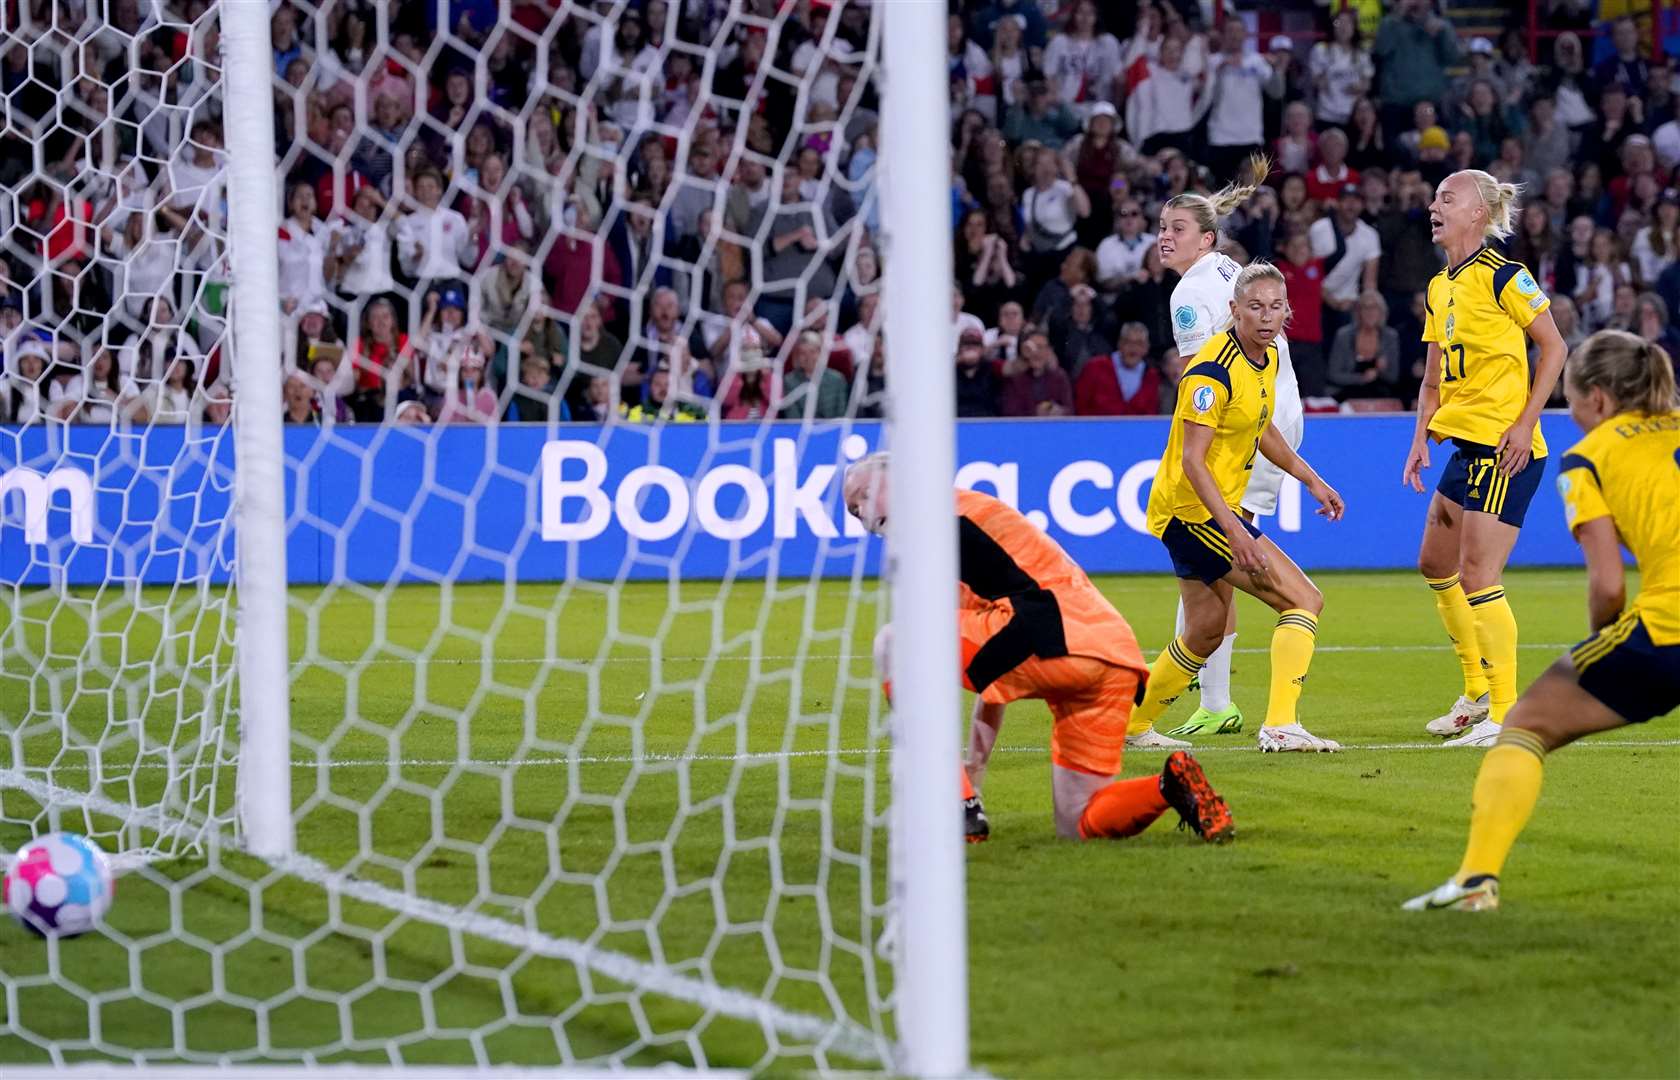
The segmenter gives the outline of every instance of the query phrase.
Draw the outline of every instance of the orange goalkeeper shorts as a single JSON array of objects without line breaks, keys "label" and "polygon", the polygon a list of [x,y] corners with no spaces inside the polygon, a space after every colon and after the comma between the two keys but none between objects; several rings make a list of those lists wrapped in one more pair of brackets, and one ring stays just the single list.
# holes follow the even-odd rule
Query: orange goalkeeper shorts
[{"label": "orange goalkeeper shorts", "polygon": [[[1137,697],[1141,675],[1135,670],[1090,657],[1070,656],[1045,659],[1032,656],[993,681],[979,696],[990,704],[1002,704],[1021,699],[1043,699],[1052,715],[1051,758],[1056,765],[1096,775],[1113,776],[1120,772],[1128,721]],[[972,658],[992,636],[995,626],[981,612],[959,612],[964,672]],[[974,689],[965,673],[965,689]]]}]

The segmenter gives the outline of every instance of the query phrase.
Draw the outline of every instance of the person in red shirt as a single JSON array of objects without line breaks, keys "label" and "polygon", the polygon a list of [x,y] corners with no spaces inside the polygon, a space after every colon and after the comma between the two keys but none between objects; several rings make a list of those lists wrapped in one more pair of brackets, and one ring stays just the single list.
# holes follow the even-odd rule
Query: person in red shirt
[{"label": "person in red shirt", "polygon": [[1148,329],[1141,323],[1129,322],[1122,327],[1116,352],[1091,357],[1084,362],[1077,375],[1075,390],[1075,410],[1080,416],[1134,416],[1157,415],[1161,410],[1161,373],[1147,362],[1149,343]]},{"label": "person in red shirt", "polygon": [[1305,230],[1297,230],[1287,237],[1282,248],[1284,259],[1276,264],[1284,276],[1291,317],[1287,331],[1292,361],[1302,397],[1319,396],[1324,393],[1326,368],[1322,332],[1323,260],[1313,256],[1309,236]]},{"label": "person in red shirt", "polygon": [[[1361,179],[1360,173],[1347,165],[1348,138],[1340,129],[1332,128],[1319,135],[1317,147],[1321,162],[1306,174],[1308,198],[1318,202],[1335,202],[1344,184],[1359,184]],[[1290,340],[1292,346],[1294,339],[1292,334]]]},{"label": "person in red shirt", "polygon": [[1068,415],[1073,412],[1073,393],[1071,384],[1044,332],[1034,330],[1021,346],[1026,368],[1006,378],[1001,399],[1001,413],[1005,416],[1053,416]]}]

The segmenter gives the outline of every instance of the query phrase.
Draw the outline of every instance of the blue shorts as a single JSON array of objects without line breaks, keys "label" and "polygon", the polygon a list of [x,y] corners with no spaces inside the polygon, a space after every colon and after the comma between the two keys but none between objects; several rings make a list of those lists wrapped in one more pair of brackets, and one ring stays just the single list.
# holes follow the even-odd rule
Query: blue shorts
[{"label": "blue shorts", "polygon": [[1439,493],[1465,510],[1492,514],[1505,523],[1519,528],[1522,524],[1528,508],[1544,476],[1545,458],[1534,458],[1516,475],[1507,478],[1497,469],[1498,457],[1493,447],[1454,438],[1455,451],[1449,460],[1436,489]]},{"label": "blue shorts", "polygon": [[1570,654],[1580,687],[1624,719],[1635,724],[1662,716],[1680,706],[1680,645],[1655,646],[1637,611],[1631,611],[1572,648]]},{"label": "blue shorts", "polygon": [[[1160,538],[1167,549],[1177,578],[1198,580],[1205,584],[1211,584],[1229,574],[1233,567],[1229,543],[1223,530],[1213,520],[1192,524],[1175,517],[1169,521]],[[1251,536],[1259,539],[1264,533],[1252,523],[1242,521]]]}]

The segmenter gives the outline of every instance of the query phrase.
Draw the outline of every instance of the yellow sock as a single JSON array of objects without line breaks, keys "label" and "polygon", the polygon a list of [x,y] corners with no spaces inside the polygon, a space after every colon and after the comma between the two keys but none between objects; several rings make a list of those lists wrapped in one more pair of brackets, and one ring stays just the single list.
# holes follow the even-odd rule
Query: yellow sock
[{"label": "yellow sock", "polygon": [[1467,595],[1467,602],[1474,615],[1476,636],[1482,656],[1486,660],[1490,707],[1489,719],[1500,724],[1516,699],[1518,627],[1502,586],[1494,585]]},{"label": "yellow sock", "polygon": [[1529,730],[1514,728],[1501,731],[1496,743],[1484,756],[1473,791],[1471,825],[1467,849],[1457,876],[1458,881],[1484,875],[1498,876],[1513,844],[1527,822],[1536,803],[1541,789],[1545,748],[1539,737]]},{"label": "yellow sock", "polygon": [[1206,662],[1206,657],[1197,655],[1184,646],[1182,638],[1175,638],[1155,660],[1150,670],[1144,700],[1133,710],[1126,733],[1135,736],[1149,730],[1157,719],[1167,710],[1186,689],[1194,676]]},{"label": "yellow sock", "polygon": [[1279,726],[1297,723],[1296,708],[1314,651],[1317,621],[1313,614],[1303,609],[1289,609],[1282,613],[1274,630],[1271,643],[1271,685],[1265,726]]},{"label": "yellow sock", "polygon": [[1488,678],[1484,670],[1478,639],[1476,620],[1461,584],[1459,574],[1443,579],[1429,578],[1425,579],[1434,592],[1438,611],[1461,664],[1464,682],[1464,696],[1473,700],[1489,692]]}]

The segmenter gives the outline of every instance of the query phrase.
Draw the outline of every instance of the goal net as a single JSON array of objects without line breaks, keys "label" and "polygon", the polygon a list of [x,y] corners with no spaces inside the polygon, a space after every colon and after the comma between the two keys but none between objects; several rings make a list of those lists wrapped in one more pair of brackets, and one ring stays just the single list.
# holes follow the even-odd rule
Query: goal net
[{"label": "goal net", "polygon": [[[839,471],[888,439],[877,320],[882,216],[876,192],[883,5],[755,0],[272,3],[254,64],[236,65],[232,3],[21,0],[4,8],[0,53],[7,81],[0,301],[5,376],[0,461],[0,848],[60,829],[90,835],[119,865],[117,899],[99,932],[66,940],[0,927],[0,1065],[253,1063],[876,1070],[904,1062],[894,987],[902,982],[888,720],[870,650],[887,610],[880,551],[840,504]],[[285,585],[283,615],[252,598]],[[272,124],[273,160],[252,163]],[[249,658],[268,648],[272,679]]]}]

